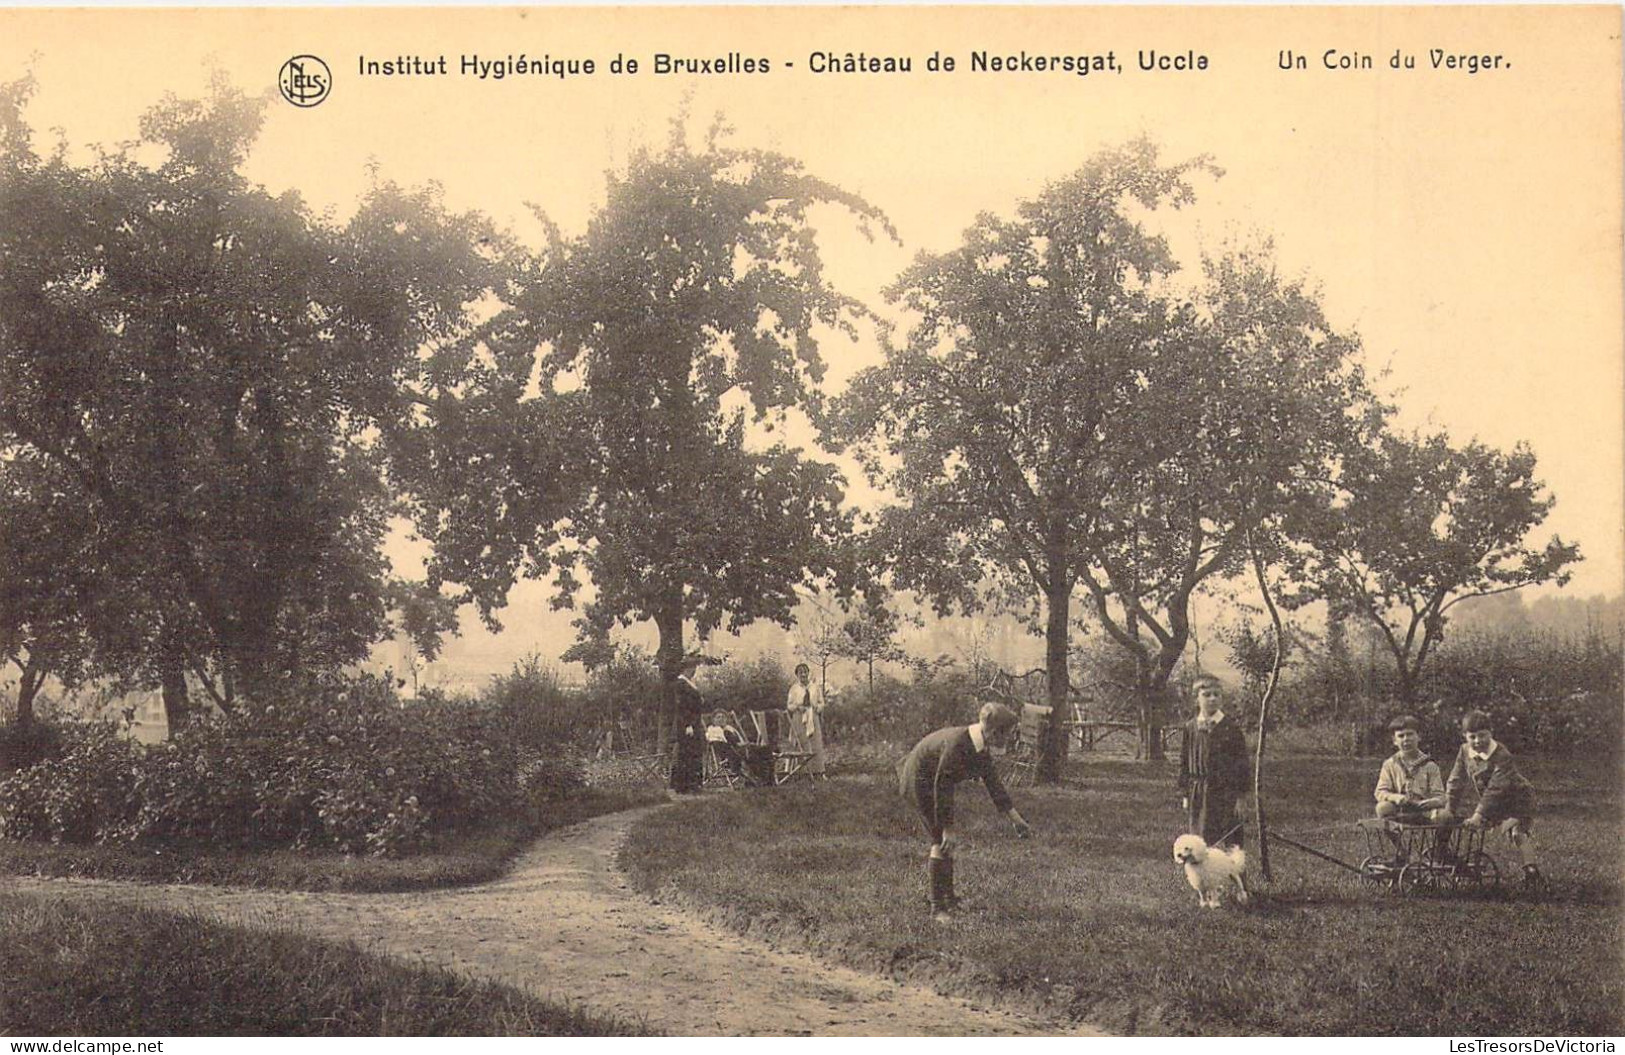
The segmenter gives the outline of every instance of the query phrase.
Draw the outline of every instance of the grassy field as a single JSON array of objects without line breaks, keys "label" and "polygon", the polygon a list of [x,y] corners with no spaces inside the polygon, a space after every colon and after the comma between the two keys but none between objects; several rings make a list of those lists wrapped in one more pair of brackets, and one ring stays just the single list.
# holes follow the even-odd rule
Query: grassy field
[{"label": "grassy field", "polygon": [[603,814],[665,800],[659,789],[591,790],[561,801],[533,821],[514,821],[442,838],[427,851],[400,858],[349,856],[337,853],[188,846],[61,845],[0,841],[0,875],[70,876],[160,882],[183,882],[299,890],[362,892],[392,892],[466,885],[491,880],[504,873],[515,854],[540,834]]},{"label": "grassy field", "polygon": [[0,894],[0,1034],[28,1036],[74,1035],[151,1036],[593,1036],[646,1034],[641,1024],[619,1021],[536,999],[506,986],[475,982],[443,970],[414,967],[369,955],[352,946],[324,943],[285,932],[250,931],[187,917],[18,894]]},{"label": "grassy field", "polygon": [[[1167,765],[1086,763],[1064,787],[1016,791],[1017,804],[1039,830],[1035,840],[1017,841],[978,787],[962,791],[958,886],[970,909],[951,926],[933,924],[924,906],[924,833],[889,781],[872,776],[773,790],[718,794],[653,815],[634,830],[623,858],[640,888],[684,903],[733,928],[813,950],[853,965],[926,982],[946,991],[996,997],[1130,1034],[1443,1035],[1617,1035],[1625,1031],[1621,898],[1622,822],[1620,770],[1613,764],[1527,765],[1541,793],[1538,826],[1552,892],[1539,905],[1503,897],[1402,897],[1364,888],[1348,873],[1284,846],[1274,850],[1274,886],[1248,909],[1200,910],[1169,850],[1183,823]],[[1272,761],[1271,823],[1277,830],[1348,861],[1366,852],[1352,822],[1370,810],[1377,760],[1303,758]],[[1516,859],[1497,835],[1487,845],[1511,873]]]}]

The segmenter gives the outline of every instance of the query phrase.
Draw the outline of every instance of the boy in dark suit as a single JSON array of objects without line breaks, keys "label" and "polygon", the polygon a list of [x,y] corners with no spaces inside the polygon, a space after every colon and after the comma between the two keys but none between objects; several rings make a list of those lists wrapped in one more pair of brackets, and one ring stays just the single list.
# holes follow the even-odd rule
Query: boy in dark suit
[{"label": "boy in dark suit", "polygon": [[956,900],[953,890],[954,792],[959,781],[980,778],[984,783],[995,806],[1012,822],[1019,837],[1027,838],[1032,830],[1013,805],[994,768],[990,747],[1003,747],[1018,723],[1014,713],[1001,705],[989,702],[980,709],[977,723],[967,727],[948,727],[925,736],[898,766],[900,793],[914,804],[932,840],[928,863],[931,911],[936,922],[949,922]]},{"label": "boy in dark suit", "polygon": [[1220,681],[1210,675],[1197,676],[1190,687],[1198,707],[1198,715],[1186,725],[1182,739],[1179,783],[1188,815],[1188,832],[1201,836],[1210,846],[1241,845],[1251,771],[1244,735],[1238,723],[1222,711],[1223,690]]},{"label": "boy in dark suit", "polygon": [[1525,882],[1535,889],[1543,882],[1538,865],[1538,850],[1531,831],[1536,809],[1534,787],[1519,771],[1509,750],[1494,739],[1491,720],[1486,713],[1474,710],[1467,713],[1461,720],[1464,741],[1446,784],[1447,810],[1454,818],[1462,815],[1465,795],[1470,788],[1477,798],[1475,810],[1462,822],[1466,827],[1498,828],[1521,855]]}]

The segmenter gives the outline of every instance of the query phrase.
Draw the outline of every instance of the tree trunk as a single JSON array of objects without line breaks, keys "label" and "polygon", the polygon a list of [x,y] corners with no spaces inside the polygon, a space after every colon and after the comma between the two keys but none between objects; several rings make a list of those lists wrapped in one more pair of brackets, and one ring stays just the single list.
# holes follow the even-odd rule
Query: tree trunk
[{"label": "tree trunk", "polygon": [[160,658],[160,674],[163,706],[169,735],[173,736],[186,727],[190,719],[190,706],[183,662],[177,651],[167,646]]},{"label": "tree trunk", "polygon": [[1397,687],[1399,708],[1400,712],[1408,712],[1413,709],[1419,672],[1415,666],[1405,661],[1407,657],[1400,656],[1398,666],[1398,678]]},{"label": "tree trunk", "polygon": [[1136,676],[1145,732],[1147,760],[1158,762],[1165,760],[1164,741],[1165,718],[1159,692],[1152,678],[1144,673],[1142,662]]},{"label": "tree trunk", "polygon": [[[1047,695],[1051,710],[1047,735],[1042,741],[1035,778],[1039,784],[1059,784],[1068,746],[1063,723],[1070,718],[1069,672],[1068,665],[1072,581],[1058,570],[1054,570],[1047,598],[1046,655]],[[1058,566],[1052,561],[1052,570]]]},{"label": "tree trunk", "polygon": [[1267,584],[1262,560],[1256,548],[1250,545],[1254,567],[1262,595],[1270,615],[1274,632],[1274,646],[1270,676],[1261,698],[1255,751],[1253,795],[1258,852],[1261,872],[1265,882],[1272,882],[1266,814],[1263,792],[1264,757],[1270,705],[1280,679],[1284,652],[1284,626]]},{"label": "tree trunk", "polygon": [[684,654],[681,592],[679,588],[674,599],[669,595],[655,618],[659,639],[657,654],[661,688],[656,721],[656,752],[664,755],[669,753],[676,704],[677,680],[681,673],[681,665]]},{"label": "tree trunk", "polygon": [[34,702],[44,678],[44,671],[41,665],[31,656],[23,666],[18,689],[15,718],[15,724],[24,727],[32,724],[34,720]]}]

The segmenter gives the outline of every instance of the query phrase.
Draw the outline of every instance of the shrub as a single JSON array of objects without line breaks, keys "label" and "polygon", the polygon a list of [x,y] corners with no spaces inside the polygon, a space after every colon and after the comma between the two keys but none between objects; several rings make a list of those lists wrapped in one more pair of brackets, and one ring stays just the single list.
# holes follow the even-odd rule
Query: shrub
[{"label": "shrub", "polygon": [[141,750],[110,723],[86,723],[64,729],[64,747],[55,760],[37,763],[0,781],[0,835],[14,839],[47,839],[53,842],[85,842],[113,837],[128,824],[133,807],[132,785]]},{"label": "shrub", "polygon": [[564,799],[583,791],[588,785],[585,761],[577,757],[537,756],[522,765],[519,772],[519,782],[529,804],[534,807],[544,806]]},{"label": "shrub", "polygon": [[564,746],[581,752],[590,748],[603,721],[583,694],[571,692],[563,683],[555,669],[545,663],[539,655],[531,654],[515,664],[510,674],[494,677],[480,699],[501,713],[516,743],[531,750],[550,753]]},{"label": "shrub", "polygon": [[[609,730],[614,730],[617,749],[629,747],[651,751],[655,746],[655,725],[661,694],[658,672],[648,652],[629,646],[621,646],[606,665],[595,668],[590,672],[586,684],[578,694],[580,722],[598,736]],[[629,734],[633,743],[624,742]]]},{"label": "shrub", "polygon": [[63,748],[63,736],[61,728],[55,723],[36,720],[25,724],[11,723],[0,725],[0,772],[16,771],[58,756]]},{"label": "shrub", "polygon": [[742,716],[748,711],[784,709],[791,678],[777,658],[762,655],[748,661],[732,661],[706,670],[699,680],[707,710],[726,709]]},{"label": "shrub", "polygon": [[561,770],[523,788],[519,773],[528,756],[511,732],[508,712],[473,700],[432,700],[402,704],[385,681],[365,676],[351,680],[333,679],[195,722],[166,742],[144,750],[108,724],[75,726],[60,760],[31,767],[0,783],[0,833],[6,837],[76,841],[192,840],[326,847],[357,853],[393,854],[419,847],[435,831],[479,825],[522,813],[535,786],[562,795],[581,785]]}]

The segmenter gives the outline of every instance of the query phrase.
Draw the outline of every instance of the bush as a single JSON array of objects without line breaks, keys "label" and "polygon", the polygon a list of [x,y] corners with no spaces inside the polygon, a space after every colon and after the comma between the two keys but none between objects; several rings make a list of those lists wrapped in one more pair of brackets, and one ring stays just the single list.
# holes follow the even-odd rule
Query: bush
[{"label": "bush", "polygon": [[535,786],[562,795],[582,783],[559,772],[527,787],[521,784],[521,764],[531,760],[511,733],[508,712],[471,700],[433,700],[401,704],[385,681],[365,676],[351,680],[335,679],[261,703],[245,704],[231,714],[200,719],[164,743],[143,750],[110,724],[73,726],[61,758],[0,780],[0,833],[9,838],[78,842],[176,840],[328,847],[351,853],[393,854],[416,848],[437,830],[476,826],[522,813]]},{"label": "bush", "polygon": [[12,839],[32,839],[59,842],[86,842],[110,838],[128,824],[133,808],[132,788],[140,749],[110,723],[89,723],[66,729],[61,754],[54,760],[37,763],[0,781],[0,835]]},{"label": "bush", "polygon": [[791,679],[777,659],[763,655],[748,661],[732,662],[706,669],[699,681],[707,710],[727,709],[743,717],[746,711],[784,709]]},{"label": "bush", "polygon": [[921,737],[937,728],[974,721],[981,701],[972,678],[960,671],[930,673],[909,684],[887,676],[877,676],[872,689],[866,685],[855,685],[845,690],[829,704],[825,714],[826,729],[831,738],[866,743],[880,742],[911,745]]},{"label": "bush", "polygon": [[586,789],[588,782],[585,761],[577,757],[556,757],[536,756],[521,766],[518,779],[528,802],[532,807],[540,807],[566,799]]},{"label": "bush", "polygon": [[[630,748],[653,750],[656,745],[655,725],[661,694],[658,672],[649,654],[635,647],[621,646],[609,663],[590,672],[586,684],[578,694],[579,722],[598,736],[609,730],[614,730],[617,749]],[[634,742],[625,743],[623,734],[629,734]]]},{"label": "bush", "polygon": [[590,748],[602,723],[587,700],[580,693],[572,693],[563,683],[555,669],[544,663],[539,655],[533,654],[516,663],[510,674],[494,677],[480,699],[501,713],[516,743],[532,751],[553,752],[563,747],[583,752]]},{"label": "bush", "polygon": [[58,757],[63,748],[62,729],[55,723],[35,720],[26,724],[12,723],[0,725],[0,772],[9,772],[24,769],[39,762]]}]

